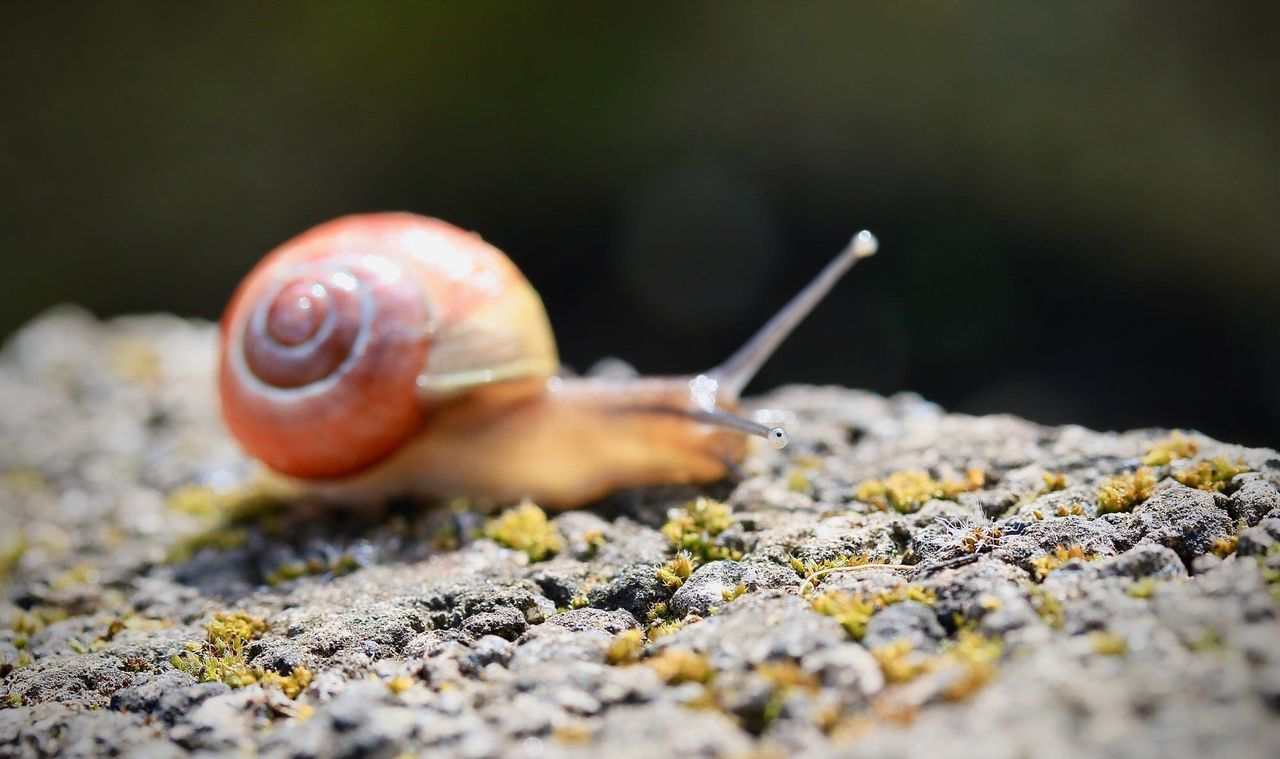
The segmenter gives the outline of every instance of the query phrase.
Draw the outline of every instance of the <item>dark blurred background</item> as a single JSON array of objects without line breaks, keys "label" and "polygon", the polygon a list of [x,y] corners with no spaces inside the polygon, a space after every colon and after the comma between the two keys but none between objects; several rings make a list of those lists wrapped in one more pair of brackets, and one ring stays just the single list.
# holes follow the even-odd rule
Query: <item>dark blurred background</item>
[{"label": "dark blurred background", "polygon": [[296,3],[261,4],[6,4],[0,12],[0,261],[0,337],[56,302],[77,301],[101,315],[162,310],[213,319],[238,279],[267,250],[314,223],[352,211],[406,208],[477,230],[511,255],[543,294],[568,365],[582,370],[604,355],[622,356],[649,373],[701,370],[725,356],[864,225],[878,232],[883,252],[857,269],[767,367],[752,389],[799,381],[920,392],[956,411],[1018,413],[1039,421],[1111,428],[1182,425],[1241,442],[1277,444],[1280,413],[1280,5],[1183,2],[1070,4],[948,3],[675,4],[622,10],[593,3]]}]

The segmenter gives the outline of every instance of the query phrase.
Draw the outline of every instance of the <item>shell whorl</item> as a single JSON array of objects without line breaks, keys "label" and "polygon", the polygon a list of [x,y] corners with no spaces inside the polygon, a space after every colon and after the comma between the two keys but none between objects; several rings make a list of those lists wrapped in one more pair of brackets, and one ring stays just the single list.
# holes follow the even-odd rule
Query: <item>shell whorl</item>
[{"label": "shell whorl", "polygon": [[310,479],[339,477],[362,471],[388,456],[428,422],[431,404],[480,384],[507,378],[555,373],[558,364],[551,332],[537,295],[519,271],[501,252],[471,234],[438,220],[400,212],[343,217],[309,230],[269,254],[240,285],[223,318],[219,384],[224,420],[245,449],[272,469],[288,475]]}]

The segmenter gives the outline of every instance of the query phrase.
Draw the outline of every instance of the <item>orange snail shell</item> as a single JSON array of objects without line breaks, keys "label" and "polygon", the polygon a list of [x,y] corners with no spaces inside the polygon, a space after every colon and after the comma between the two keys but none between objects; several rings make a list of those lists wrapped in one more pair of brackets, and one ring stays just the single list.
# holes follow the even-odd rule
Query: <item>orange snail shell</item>
[{"label": "orange snail shell", "polygon": [[553,336],[539,297],[525,278],[504,254],[477,236],[439,220],[403,213],[381,213],[343,217],[317,226],[272,251],[240,284],[222,319],[219,387],[224,418],[232,433],[249,453],[280,473],[304,479],[336,478],[359,472],[386,458],[429,421],[431,403],[483,383],[519,377],[551,376],[559,368]]}]

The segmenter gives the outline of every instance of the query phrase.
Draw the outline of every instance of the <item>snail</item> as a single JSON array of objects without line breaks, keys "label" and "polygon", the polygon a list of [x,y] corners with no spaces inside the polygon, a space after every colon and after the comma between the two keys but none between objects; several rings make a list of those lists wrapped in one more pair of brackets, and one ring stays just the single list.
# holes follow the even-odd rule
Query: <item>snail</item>
[{"label": "snail", "polygon": [[625,487],[708,482],[722,479],[745,455],[748,435],[762,436],[780,448],[788,442],[785,431],[739,416],[739,395],[754,373],[854,262],[876,252],[876,238],[864,230],[746,344],[718,367],[693,376],[617,378],[562,376],[553,335],[539,296],[509,258],[478,236],[440,220],[407,213],[376,213],[341,217],[308,230],[268,254],[238,286],[220,323],[219,392],[224,423],[247,453],[286,478],[323,494],[466,496],[500,503],[529,498],[548,508],[573,508]]}]

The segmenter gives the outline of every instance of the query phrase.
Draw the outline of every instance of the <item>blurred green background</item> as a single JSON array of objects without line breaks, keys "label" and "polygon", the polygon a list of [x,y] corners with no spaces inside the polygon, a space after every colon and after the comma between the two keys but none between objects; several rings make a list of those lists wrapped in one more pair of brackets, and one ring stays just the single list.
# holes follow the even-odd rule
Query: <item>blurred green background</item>
[{"label": "blurred green background", "polygon": [[436,215],[479,232],[512,255],[544,296],[567,364],[582,370],[604,355],[619,355],[651,373],[703,369],[727,354],[864,225],[880,235],[883,253],[857,269],[768,366],[753,389],[797,381],[919,391],[957,411],[1018,413],[1043,422],[1078,422],[1101,428],[1174,424],[1245,442],[1277,444],[1280,415],[1280,12],[1278,4],[1132,3],[680,3],[620,9],[595,3],[355,3],[6,5],[0,14],[4,94],[0,123],[0,249],[4,267],[0,336],[59,301],[77,301],[101,315],[158,310],[214,318],[241,275],[267,250],[314,223],[348,212],[391,208]]}]

